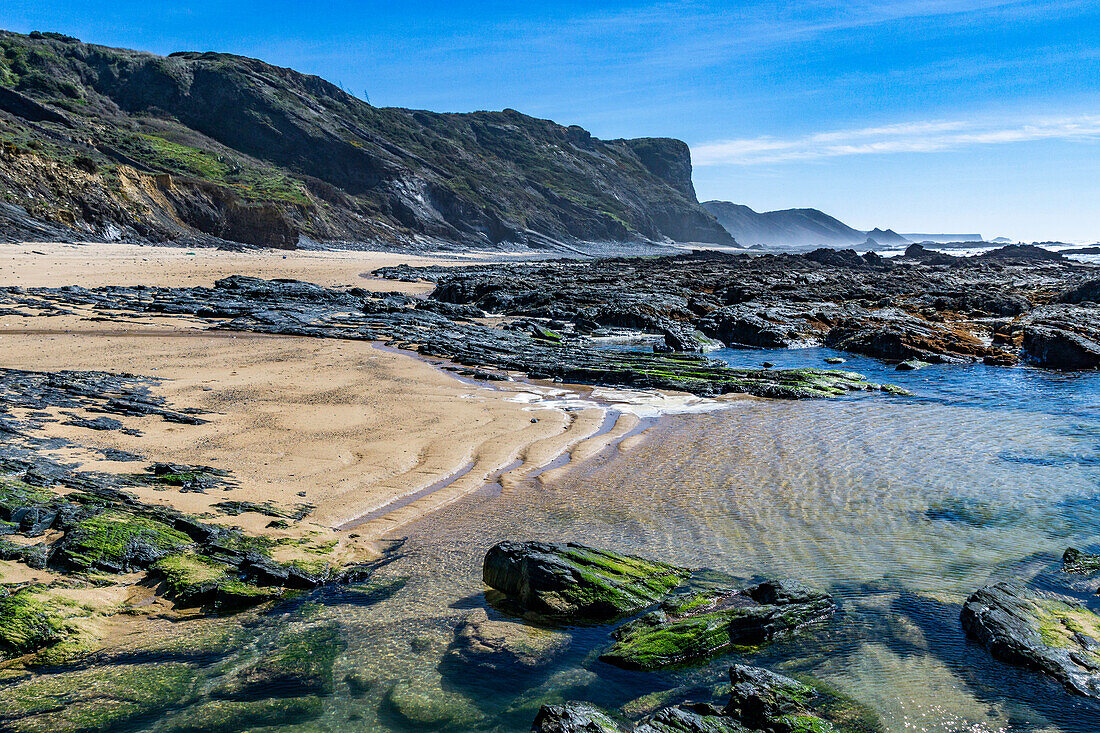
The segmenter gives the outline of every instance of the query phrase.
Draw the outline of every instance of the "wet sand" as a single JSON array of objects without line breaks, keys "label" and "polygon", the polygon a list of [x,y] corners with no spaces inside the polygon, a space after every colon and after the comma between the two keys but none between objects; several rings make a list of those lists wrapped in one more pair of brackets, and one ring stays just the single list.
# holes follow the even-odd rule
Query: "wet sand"
[{"label": "wet sand", "polygon": [[[268,529],[271,517],[252,512],[214,520],[273,535],[330,534],[354,524],[354,532],[340,532],[336,557],[349,560],[369,550],[371,540],[496,480],[506,487],[588,441],[581,455],[634,428],[638,418],[627,414],[605,426],[606,411],[593,405],[564,407],[540,404],[555,391],[517,382],[490,386],[464,381],[412,355],[364,342],[207,331],[185,318],[136,318],[107,322],[82,314],[47,317],[0,316],[0,367],[48,371],[67,369],[127,372],[165,380],[153,390],[175,409],[200,409],[209,423],[197,426],[168,423],[154,416],[123,419],[138,435],[49,423],[48,433],[90,450],[67,449],[53,453],[56,458],[79,462],[82,469],[132,473],[146,463],[105,461],[95,449],[113,448],[143,455],[150,461],[205,465],[231,472],[235,488],[204,493],[135,489],[142,501],[167,504],[189,513],[208,513],[211,504],[228,499],[264,503],[291,510],[304,503],[315,507],[305,519],[288,529]],[[102,285],[208,285],[229,274],[299,278],[325,284],[422,291],[428,287],[360,277],[380,265],[455,261],[366,252],[231,252],[123,245],[0,245],[0,284],[21,286]]]}]

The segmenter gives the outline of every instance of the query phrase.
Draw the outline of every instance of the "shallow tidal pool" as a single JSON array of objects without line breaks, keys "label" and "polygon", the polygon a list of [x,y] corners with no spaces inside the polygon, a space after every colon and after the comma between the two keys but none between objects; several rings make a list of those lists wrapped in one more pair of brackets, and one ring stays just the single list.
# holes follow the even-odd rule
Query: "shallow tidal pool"
[{"label": "shallow tidal pool", "polygon": [[[244,703],[225,685],[264,668],[272,705],[249,708],[254,731],[528,731],[542,703],[590,701],[631,720],[686,699],[724,704],[728,666],[737,661],[812,680],[877,712],[887,732],[1033,731],[1080,733],[1100,731],[1100,707],[1091,707],[1036,673],[999,662],[963,635],[958,613],[968,594],[998,579],[1017,578],[1048,588],[1059,587],[1060,556],[1067,546],[1100,550],[1100,373],[1061,374],[1020,367],[935,366],[903,373],[879,362],[821,350],[716,352],[734,366],[824,367],[827,356],[848,359],[841,367],[908,388],[911,398],[864,391],[831,400],[786,401],[740,398],[715,411],[667,416],[648,422],[648,430],[544,482],[538,478],[506,491],[493,484],[392,536],[394,559],[358,589],[326,588],[262,614],[164,625],[161,646],[152,649],[144,636],[114,653],[115,668],[44,674],[40,682],[16,687],[19,705],[41,711],[17,730],[49,730],[51,716],[75,717],[83,696],[117,694],[120,704],[143,706],[126,731],[241,731],[228,722]],[[555,629],[568,636],[564,651],[539,671],[458,665],[448,652],[457,625],[472,612],[505,617],[487,601],[480,565],[487,549],[504,538],[573,541],[743,578],[781,577],[832,593],[841,608],[834,618],[760,648],[744,649],[692,667],[658,672],[624,671],[598,660],[614,625]],[[294,678],[294,690],[279,690],[277,668],[261,659],[324,670],[333,658],[331,685],[323,672]]]}]

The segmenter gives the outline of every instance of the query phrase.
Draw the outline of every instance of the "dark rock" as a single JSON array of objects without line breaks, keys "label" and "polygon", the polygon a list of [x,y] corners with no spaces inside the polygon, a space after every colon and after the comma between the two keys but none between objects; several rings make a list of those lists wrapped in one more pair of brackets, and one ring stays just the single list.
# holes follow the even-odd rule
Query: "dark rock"
[{"label": "dark rock", "polygon": [[855,268],[865,267],[869,264],[852,249],[839,250],[828,248],[818,248],[804,255],[806,259],[817,263],[836,267]]},{"label": "dark rock", "polygon": [[[732,686],[729,703],[723,710],[708,703],[688,702],[661,709],[628,729],[633,733],[882,733],[885,729],[879,717],[867,707],[817,683],[811,686],[761,668],[737,665],[728,670]],[[532,729],[537,733],[612,733],[621,729],[606,713],[588,704],[543,705]]]},{"label": "dark rock", "polygon": [[1100,367],[1100,305],[1093,304],[1048,306],[1035,311],[1023,327],[1022,347],[1026,359],[1038,366],[1063,370],[1094,369]]},{"label": "dark rock", "polygon": [[734,718],[724,715],[721,710],[704,703],[686,703],[674,707],[661,709],[634,727],[631,733],[753,733]]},{"label": "dark rock", "polygon": [[960,259],[954,256],[936,251],[927,249],[920,244],[911,244],[906,249],[903,256],[905,259],[914,260],[923,264],[932,265],[951,265],[956,263]]},{"label": "dark rock", "polygon": [[64,422],[64,424],[96,430],[115,430],[120,429],[124,426],[121,421],[104,416],[102,416],[94,419],[74,417],[69,420]]},{"label": "dark rock", "polygon": [[1092,575],[1100,572],[1100,555],[1082,553],[1082,552],[1074,548],[1068,548],[1063,555],[1063,571],[1067,573]]},{"label": "dark rock", "polygon": [[1091,302],[1095,303],[1100,302],[1100,279],[1094,279],[1085,282],[1077,286],[1062,293],[1058,298],[1058,302],[1063,303],[1073,304],[1085,302]]},{"label": "dark rock", "polygon": [[484,583],[502,593],[521,610],[538,617],[584,621],[604,621],[632,613],[658,601],[691,574],[688,570],[630,555],[621,555],[573,543],[520,542],[507,540],[496,545],[486,554],[483,570]]},{"label": "dark rock", "polygon": [[981,589],[970,596],[964,605],[961,618],[963,627],[969,636],[987,647],[998,658],[1033,668],[1059,682],[1072,692],[1100,700],[1100,617],[1080,604],[1061,600],[1015,583],[1002,582]]},{"label": "dark rock", "polygon": [[714,350],[721,348],[722,344],[708,337],[700,331],[688,325],[667,320],[659,329],[664,338],[665,345],[672,352],[691,352],[700,353]]},{"label": "dark rock", "polygon": [[592,705],[581,703],[568,703],[561,705],[545,705],[540,709],[532,727],[533,733],[620,733],[621,729],[607,714]]},{"label": "dark rock", "polygon": [[933,363],[955,363],[973,361],[997,352],[966,330],[952,327],[947,324],[935,323],[895,308],[885,308],[869,313],[863,318],[844,320],[829,330],[824,343],[831,348],[889,360],[920,360]]},{"label": "dark rock", "polygon": [[981,259],[990,260],[1020,260],[1034,262],[1060,262],[1065,259],[1061,253],[1053,251],[1034,245],[1010,244],[978,255]]},{"label": "dark rock", "polygon": [[912,360],[908,360],[898,363],[895,368],[898,371],[911,371],[918,370],[928,365],[927,362],[914,359]]}]

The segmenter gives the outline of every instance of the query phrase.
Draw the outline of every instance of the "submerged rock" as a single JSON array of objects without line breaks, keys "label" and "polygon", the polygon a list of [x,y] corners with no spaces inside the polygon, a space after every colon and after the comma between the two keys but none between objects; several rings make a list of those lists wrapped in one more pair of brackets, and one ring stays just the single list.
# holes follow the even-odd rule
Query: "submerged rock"
[{"label": "submerged rock", "polygon": [[385,696],[390,710],[406,724],[418,729],[454,728],[468,729],[477,725],[485,717],[468,698],[458,693],[443,689],[441,678],[436,677],[426,680],[402,680],[395,684]]},{"label": "submerged rock", "polygon": [[[633,733],[881,733],[884,729],[880,718],[867,707],[816,683],[812,686],[761,668],[737,665],[728,670],[732,687],[728,704],[722,709],[708,703],[687,702],[661,709],[627,729]],[[622,729],[606,713],[588,704],[568,703],[563,705],[547,705],[541,709],[532,729],[535,733],[613,733]]]},{"label": "submerged rock", "polygon": [[1031,667],[1060,682],[1072,692],[1100,700],[1100,616],[1080,604],[1063,601],[1015,583],[1001,582],[981,589],[970,596],[964,605],[961,617],[963,627],[969,636],[986,646],[996,656],[1006,661]]},{"label": "submerged rock", "polygon": [[559,543],[504,541],[491,548],[484,559],[483,576],[485,584],[501,592],[522,611],[533,616],[551,619],[594,622],[605,621],[633,613],[660,600],[690,575],[690,570],[630,555],[622,555],[573,543]]},{"label": "submerged rock", "polygon": [[454,641],[449,648],[447,659],[452,662],[479,667],[492,671],[519,668],[529,670],[543,667],[570,644],[570,634],[534,627],[508,620],[490,620],[486,612],[480,609],[465,618],[456,628]]},{"label": "submerged rock", "polygon": [[336,624],[326,624],[299,631],[291,631],[279,638],[271,650],[254,663],[240,670],[213,694],[219,698],[248,698],[271,696],[276,690],[281,697],[295,697],[331,694],[334,688],[333,667],[336,656],[344,648]]},{"label": "submerged rock", "polygon": [[1082,552],[1074,548],[1068,548],[1063,555],[1063,571],[1067,573],[1092,575],[1100,572],[1100,555],[1088,554]]},{"label": "submerged rock", "polygon": [[560,705],[546,705],[541,708],[533,723],[532,729],[533,733],[620,733],[621,729],[607,714],[594,706],[582,703],[567,703]]},{"label": "submerged rock", "polygon": [[724,589],[698,591],[670,599],[657,610],[619,628],[612,635],[616,643],[599,659],[620,667],[648,670],[693,662],[719,653],[736,645],[757,644],[827,617],[837,609],[830,595],[775,581],[768,581],[742,590]]}]

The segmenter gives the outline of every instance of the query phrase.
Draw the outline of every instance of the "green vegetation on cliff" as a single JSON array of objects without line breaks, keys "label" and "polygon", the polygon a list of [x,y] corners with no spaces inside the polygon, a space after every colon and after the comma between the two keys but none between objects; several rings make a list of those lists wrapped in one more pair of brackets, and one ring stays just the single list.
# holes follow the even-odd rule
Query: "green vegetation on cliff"
[{"label": "green vegetation on cliff", "polygon": [[27,211],[23,219],[10,211],[0,215],[0,233],[52,227],[90,238],[122,235],[153,240],[209,237],[292,247],[300,233],[318,240],[359,240],[414,245],[425,237],[475,246],[514,242],[543,246],[578,240],[665,240],[731,243],[732,239],[695,199],[688,146],[672,139],[598,140],[582,129],[533,118],[514,111],[444,114],[396,108],[376,108],[317,77],[231,54],[186,52],[163,56],[86,44],[59,34],[22,35],[0,31],[0,198]]}]

